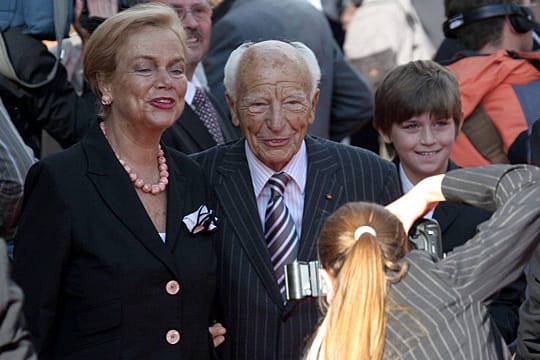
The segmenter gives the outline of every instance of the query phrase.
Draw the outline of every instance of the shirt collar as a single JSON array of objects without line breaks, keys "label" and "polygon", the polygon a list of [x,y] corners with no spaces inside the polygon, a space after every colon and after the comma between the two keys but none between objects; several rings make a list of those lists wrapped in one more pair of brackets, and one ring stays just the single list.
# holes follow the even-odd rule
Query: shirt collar
[{"label": "shirt collar", "polygon": [[410,191],[414,186],[414,185],[407,176],[404,170],[402,163],[400,161],[399,166],[399,172],[402,188],[404,193],[406,193]]},{"label": "shirt collar", "polygon": [[197,87],[202,87],[198,79],[194,76],[192,80],[187,82],[187,87],[186,92],[184,98],[185,102],[189,105],[191,105],[193,101]]},{"label": "shirt collar", "polygon": [[[305,142],[303,140],[300,148],[297,152],[281,171],[286,172],[291,178],[293,182],[303,196],[304,193],[307,175],[307,152]],[[252,179],[254,191],[256,198],[260,196],[269,178],[276,172],[268,167],[259,160],[251,150],[246,139],[245,144],[245,151],[248,164]]]}]

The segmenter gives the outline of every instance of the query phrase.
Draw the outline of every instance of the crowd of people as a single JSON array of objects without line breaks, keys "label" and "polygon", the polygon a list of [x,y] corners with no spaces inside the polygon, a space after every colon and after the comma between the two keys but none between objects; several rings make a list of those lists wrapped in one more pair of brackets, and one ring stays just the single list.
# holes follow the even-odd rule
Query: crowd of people
[{"label": "crowd of people", "polygon": [[[53,78],[49,74],[57,58],[40,39],[15,26],[0,33],[13,69],[23,81],[43,84],[29,87],[0,73],[0,313],[0,359],[310,359],[540,359],[540,172],[531,155],[531,129],[540,116],[540,54],[536,49],[540,5],[528,0],[445,0],[442,43],[424,20],[417,2],[409,0],[219,0],[73,0],[75,15],[72,22],[81,43],[70,43]],[[295,262],[316,263],[311,276],[320,278],[327,294],[291,300],[286,265]],[[438,226],[442,254],[415,247],[410,238],[418,220],[428,218]],[[44,132],[65,150],[49,151]]]}]

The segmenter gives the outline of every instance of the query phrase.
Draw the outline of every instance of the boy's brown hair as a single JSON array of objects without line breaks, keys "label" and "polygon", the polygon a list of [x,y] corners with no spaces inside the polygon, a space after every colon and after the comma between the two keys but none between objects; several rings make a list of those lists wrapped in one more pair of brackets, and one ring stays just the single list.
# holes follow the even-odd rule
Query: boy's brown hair
[{"label": "boy's brown hair", "polygon": [[[373,124],[376,129],[385,134],[389,134],[393,124],[399,124],[413,117],[427,113],[438,119],[447,119],[452,118],[456,126],[456,137],[460,128],[462,117],[462,106],[458,81],[451,71],[431,60],[417,60],[397,67],[387,74],[375,93],[374,115]],[[393,156],[393,147],[388,148]]]}]

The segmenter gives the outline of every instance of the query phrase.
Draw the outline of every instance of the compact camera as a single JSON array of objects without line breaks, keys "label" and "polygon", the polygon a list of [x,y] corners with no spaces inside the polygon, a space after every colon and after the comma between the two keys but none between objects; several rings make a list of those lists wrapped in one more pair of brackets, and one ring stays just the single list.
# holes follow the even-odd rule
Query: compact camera
[{"label": "compact camera", "polygon": [[[327,292],[325,284],[320,275],[320,265],[318,261],[296,261],[285,266],[285,281],[286,295],[288,300],[300,300],[309,297],[314,297],[325,296]],[[419,218],[413,225],[408,235],[410,248],[429,252],[434,256],[438,258],[443,258],[441,231],[439,223],[435,219]]]}]

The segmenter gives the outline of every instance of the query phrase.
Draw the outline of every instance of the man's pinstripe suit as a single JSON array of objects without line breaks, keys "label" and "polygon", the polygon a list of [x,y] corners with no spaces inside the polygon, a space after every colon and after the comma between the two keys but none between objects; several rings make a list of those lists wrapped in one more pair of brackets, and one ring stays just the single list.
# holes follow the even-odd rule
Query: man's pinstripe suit
[{"label": "man's pinstripe suit", "polygon": [[479,231],[472,239],[448,253],[446,258],[436,261],[426,252],[412,251],[402,261],[409,262],[409,270],[402,281],[390,286],[388,297],[389,314],[387,320],[386,342],[384,359],[433,359],[458,360],[506,359],[510,356],[502,338],[489,316],[486,305],[497,291],[516,279],[522,272],[525,265],[540,239],[540,168],[521,166],[496,165],[491,167],[453,170],[447,173],[443,181],[442,190],[446,199],[484,208],[488,210],[497,210],[490,219],[479,226]]},{"label": "man's pinstripe suit", "polygon": [[[222,321],[227,329],[226,341],[221,348],[224,359],[275,360],[299,359],[305,345],[305,341],[313,331],[318,319],[317,301],[312,299],[296,303],[283,304],[264,238],[244,148],[244,139],[229,145],[220,146],[195,155],[195,159],[201,163],[210,183],[213,193],[211,197],[217,200],[216,210],[219,221],[216,243],[218,259],[218,299],[222,313],[218,320]],[[319,232],[326,217],[341,205],[349,201],[362,200],[385,204],[398,197],[399,189],[395,167],[389,162],[366,150],[312,137],[306,135],[308,165],[300,246],[298,260],[313,260],[317,258],[316,244]]]}]

